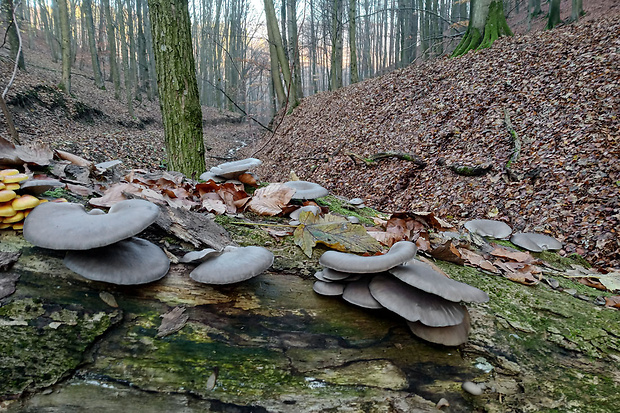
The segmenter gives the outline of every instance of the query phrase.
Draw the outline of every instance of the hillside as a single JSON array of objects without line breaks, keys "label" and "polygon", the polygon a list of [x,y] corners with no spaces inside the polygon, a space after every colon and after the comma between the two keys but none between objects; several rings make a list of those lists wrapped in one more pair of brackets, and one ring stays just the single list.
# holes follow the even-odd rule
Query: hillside
[{"label": "hillside", "polygon": [[[565,252],[583,254],[597,266],[620,266],[620,248],[617,231],[620,226],[619,107],[620,103],[620,18],[617,14],[610,17],[582,22],[551,31],[500,39],[492,48],[455,59],[446,58],[410,67],[333,92],[319,94],[308,98],[289,115],[274,122],[275,135],[268,136],[244,154],[256,156],[266,161],[259,174],[272,180],[287,180],[291,169],[302,179],[318,182],[337,194],[349,197],[362,197],[372,206],[382,210],[430,210],[456,224],[468,219],[491,217],[505,221],[518,231],[543,231],[555,236],[565,243]],[[425,168],[398,158],[384,159],[369,165],[361,160],[382,152],[395,152],[415,155],[425,162]],[[487,174],[471,177],[458,175],[449,167],[458,164],[468,166],[491,166]],[[522,144],[519,157],[506,169],[516,145],[505,120],[510,122]]]}]

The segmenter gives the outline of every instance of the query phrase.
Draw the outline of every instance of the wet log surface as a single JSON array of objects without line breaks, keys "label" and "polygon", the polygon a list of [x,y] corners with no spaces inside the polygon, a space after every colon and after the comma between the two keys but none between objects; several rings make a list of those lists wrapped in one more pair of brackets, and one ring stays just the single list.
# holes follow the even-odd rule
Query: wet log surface
[{"label": "wet log surface", "polygon": [[[620,401],[617,390],[620,346],[617,310],[604,309],[541,285],[531,288],[454,264],[437,263],[453,277],[484,289],[491,297],[489,304],[468,306],[473,319],[469,343],[458,349],[432,345],[413,337],[403,320],[386,311],[361,310],[339,299],[313,294],[311,274],[318,265],[315,260],[300,261],[295,269],[285,255],[290,245],[273,244],[278,271],[265,273],[249,281],[231,286],[205,286],[189,279],[190,265],[175,264],[166,278],[145,286],[119,287],[85,280],[64,267],[62,253],[33,248],[17,234],[0,234],[1,251],[23,253],[11,272],[19,275],[15,293],[0,300],[0,406],[11,412],[113,410],[127,409],[132,412],[199,411],[247,412],[393,411],[398,412],[435,411],[435,403],[444,397],[451,405],[443,411],[513,411],[575,408],[606,412]],[[178,306],[184,307],[187,321],[179,331],[157,338],[163,315]],[[460,385],[468,379],[488,386],[481,397],[464,393]],[[113,295],[119,307],[112,307],[99,298],[102,291]]]}]

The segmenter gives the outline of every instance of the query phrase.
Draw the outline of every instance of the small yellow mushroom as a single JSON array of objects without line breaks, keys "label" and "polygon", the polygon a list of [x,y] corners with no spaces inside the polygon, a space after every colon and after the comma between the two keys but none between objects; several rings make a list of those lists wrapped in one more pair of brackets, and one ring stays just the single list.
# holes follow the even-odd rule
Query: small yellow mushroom
[{"label": "small yellow mushroom", "polygon": [[16,223],[12,225],[12,229],[15,230],[19,230],[19,231],[23,230],[23,228],[24,224],[22,220],[22,222]]},{"label": "small yellow mushroom", "polygon": [[30,209],[36,207],[40,203],[38,198],[31,195],[23,195],[19,197],[12,200],[12,206],[16,211]]},{"label": "small yellow mushroom", "polygon": [[16,223],[23,220],[24,218],[24,213],[21,211],[17,211],[15,214],[15,215],[8,217],[4,218],[2,222],[5,223],[12,223],[10,224]]},{"label": "small yellow mushroom", "polygon": [[9,175],[4,177],[4,183],[7,184],[18,183],[26,180],[29,178],[28,175],[24,174],[17,174],[13,175]]},{"label": "small yellow mushroom", "polygon": [[0,181],[0,190],[6,189],[4,188],[6,187],[4,183]]},{"label": "small yellow mushroom", "polygon": [[9,190],[14,191],[20,189],[20,187],[19,183],[7,183],[6,186],[5,190]]},{"label": "small yellow mushroom", "polygon": [[12,226],[12,224],[8,224],[0,223],[0,230],[7,229],[7,228],[11,228]]},{"label": "small yellow mushroom", "polygon": [[0,190],[0,203],[7,202],[13,200],[17,196],[15,192],[13,190],[3,189],[5,190]]},{"label": "small yellow mushroom", "polygon": [[0,217],[10,217],[15,216],[16,212],[11,205],[11,203],[4,203],[0,204]]},{"label": "small yellow mushroom", "polygon": [[0,177],[4,178],[4,177],[12,175],[16,175],[19,174],[19,170],[15,169],[7,169],[3,170],[0,170]]}]

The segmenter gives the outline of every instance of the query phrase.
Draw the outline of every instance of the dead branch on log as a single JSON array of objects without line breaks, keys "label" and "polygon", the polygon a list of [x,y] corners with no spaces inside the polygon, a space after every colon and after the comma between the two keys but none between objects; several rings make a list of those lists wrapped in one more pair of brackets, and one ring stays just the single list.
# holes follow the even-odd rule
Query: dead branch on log
[{"label": "dead branch on log", "polygon": [[515,162],[519,159],[521,150],[522,143],[520,138],[517,133],[514,129],[511,122],[509,113],[507,109],[504,109],[504,113],[505,117],[504,120],[507,128],[511,135],[513,140],[514,146],[513,152],[506,166],[508,168],[510,168],[511,164]]}]

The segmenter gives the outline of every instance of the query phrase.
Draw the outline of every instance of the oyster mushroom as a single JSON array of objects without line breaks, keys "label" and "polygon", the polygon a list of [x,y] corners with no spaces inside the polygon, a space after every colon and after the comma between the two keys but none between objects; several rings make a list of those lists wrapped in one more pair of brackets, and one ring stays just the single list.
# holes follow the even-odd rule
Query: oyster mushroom
[{"label": "oyster mushroom", "polygon": [[389,272],[402,281],[414,287],[429,293],[434,294],[454,302],[487,302],[490,298],[485,292],[475,287],[469,285],[449,278],[436,271],[428,265],[418,260],[411,260],[404,265],[400,265],[389,270]]},{"label": "oyster mushroom", "polygon": [[289,214],[290,218],[293,220],[298,220],[301,213],[304,212],[310,212],[314,215],[316,216],[320,214],[321,212],[321,208],[317,206],[313,205],[307,205],[309,206],[304,206],[293,211]]},{"label": "oyster mushroom", "polygon": [[312,182],[299,180],[297,181],[288,181],[283,184],[289,187],[295,189],[295,193],[292,197],[292,199],[302,200],[315,199],[329,195],[327,189],[318,184]]},{"label": "oyster mushroom", "polygon": [[56,187],[61,187],[65,185],[61,182],[54,179],[31,179],[21,184],[20,188],[20,192],[24,192],[29,193],[35,195],[39,195],[43,193]]},{"label": "oyster mushroom", "polygon": [[211,248],[207,248],[199,251],[193,251],[186,253],[183,257],[179,259],[179,262],[184,263],[200,263],[221,254],[223,252]]},{"label": "oyster mushroom", "polygon": [[87,279],[122,285],[128,285],[143,284],[155,281],[165,276],[169,269],[170,262],[166,254],[155,244],[140,238],[133,237],[104,247],[91,249],[86,251],[69,251],[65,257],[64,262],[65,266]]},{"label": "oyster mushroom", "polygon": [[370,309],[377,309],[384,308],[372,295],[369,289],[370,277],[366,277],[359,280],[346,284],[342,296],[343,299],[348,302],[357,306]]},{"label": "oyster mushroom", "polygon": [[407,322],[408,325],[413,334],[420,338],[430,342],[447,346],[457,346],[467,342],[471,325],[468,311],[465,309],[463,321],[459,324],[453,326],[437,327],[429,327],[420,322]]},{"label": "oyster mushroom", "polygon": [[512,229],[505,223],[501,221],[484,219],[475,219],[466,222],[464,226],[469,231],[477,234],[484,237],[490,237],[498,239],[508,238],[512,232]]},{"label": "oyster mushroom", "polygon": [[544,234],[532,233],[514,233],[510,239],[512,243],[527,250],[534,252],[541,252],[545,250],[558,250],[562,248],[562,244],[559,241],[552,237]]},{"label": "oyster mushroom", "polygon": [[24,224],[24,238],[33,244],[40,247],[57,250],[87,250],[104,246],[129,238],[141,232],[156,220],[160,209],[154,204],[145,200],[133,199],[120,202],[112,206],[107,214],[88,214],[81,204],[69,203],[43,203],[36,207],[27,217]]},{"label": "oyster mushroom", "polygon": [[459,324],[463,321],[465,311],[464,307],[456,303],[418,289],[390,276],[382,275],[376,275],[369,284],[369,288],[372,295],[376,300],[386,308],[398,314],[407,320],[412,322],[419,321],[425,325],[433,327],[440,327],[451,326]]},{"label": "oyster mushroom", "polygon": [[313,289],[317,294],[327,296],[338,296],[342,295],[345,288],[345,285],[341,283],[330,282],[326,282],[318,280],[313,283]]},{"label": "oyster mushroom", "polygon": [[228,179],[232,179],[236,178],[240,175],[253,168],[262,164],[261,160],[254,158],[249,158],[241,160],[223,163],[215,167],[212,167],[209,172],[214,175]]},{"label": "oyster mushroom", "polygon": [[415,244],[409,241],[399,241],[393,245],[387,253],[383,255],[366,257],[353,254],[334,251],[326,251],[320,258],[319,263],[325,267],[339,271],[351,273],[377,273],[382,272],[413,259],[417,251]]},{"label": "oyster mushroom", "polygon": [[241,247],[232,247],[230,246],[225,248],[221,254],[208,259],[197,267],[190,273],[190,277],[194,280],[202,283],[211,284],[231,284],[247,280],[263,272],[272,265],[275,256],[268,250],[262,247],[255,246]]}]

